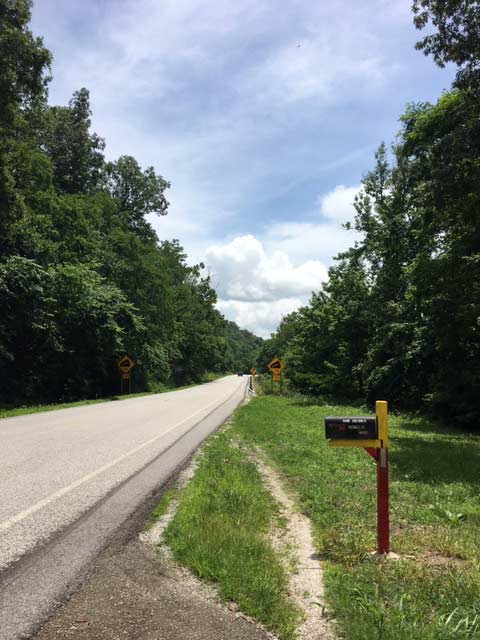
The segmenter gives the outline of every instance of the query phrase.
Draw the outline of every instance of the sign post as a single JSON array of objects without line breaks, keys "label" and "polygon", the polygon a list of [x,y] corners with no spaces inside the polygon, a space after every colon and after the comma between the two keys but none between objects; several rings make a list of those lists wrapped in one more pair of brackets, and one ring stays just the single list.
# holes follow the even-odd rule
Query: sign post
[{"label": "sign post", "polygon": [[120,393],[123,394],[124,390],[125,381],[129,382],[128,383],[128,393],[131,393],[131,371],[135,365],[134,361],[126,354],[117,361],[117,366],[119,370],[121,375],[120,380]]},{"label": "sign post", "polygon": [[376,401],[376,417],[325,417],[326,438],[330,440],[330,445],[336,447],[363,447],[367,453],[376,460],[377,466],[377,550],[379,554],[388,554],[390,550],[389,535],[390,531],[389,514],[389,467],[388,444],[388,403],[384,401]]}]

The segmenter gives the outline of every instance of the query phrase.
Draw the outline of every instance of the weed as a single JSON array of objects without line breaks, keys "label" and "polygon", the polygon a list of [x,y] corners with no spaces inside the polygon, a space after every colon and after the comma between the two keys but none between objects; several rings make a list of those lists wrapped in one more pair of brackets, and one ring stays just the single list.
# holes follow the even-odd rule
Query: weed
[{"label": "weed", "polygon": [[179,493],[175,486],[165,491],[157,505],[155,507],[150,516],[150,518],[146,526],[147,530],[154,526],[157,521],[165,514],[172,500],[177,499],[179,495]]}]

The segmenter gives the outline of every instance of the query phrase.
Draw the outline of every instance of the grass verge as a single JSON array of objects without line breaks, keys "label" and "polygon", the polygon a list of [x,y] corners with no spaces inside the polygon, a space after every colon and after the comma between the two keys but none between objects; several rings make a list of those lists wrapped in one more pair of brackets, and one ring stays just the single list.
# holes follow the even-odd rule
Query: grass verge
[{"label": "grass verge", "polygon": [[425,420],[400,416],[390,417],[390,435],[392,548],[401,555],[414,557],[378,564],[368,554],[376,545],[376,505],[375,464],[362,450],[329,448],[324,438],[323,420],[326,415],[352,415],[364,413],[357,408],[341,405],[314,406],[300,398],[266,396],[257,397],[237,412],[235,430],[247,442],[261,446],[282,472],[299,497],[301,508],[312,519],[316,545],[324,559],[326,594],[345,637],[351,640],[448,640],[480,638],[480,437],[451,429],[441,428]]},{"label": "grass verge", "polygon": [[226,601],[233,600],[247,613],[286,640],[292,639],[300,615],[286,595],[287,577],[281,562],[268,541],[268,533],[277,516],[276,505],[264,488],[255,466],[232,440],[236,430],[233,426],[210,439],[205,448],[195,475],[183,493],[180,505],[164,535],[176,559],[190,567],[200,578],[218,582],[220,596]]}]

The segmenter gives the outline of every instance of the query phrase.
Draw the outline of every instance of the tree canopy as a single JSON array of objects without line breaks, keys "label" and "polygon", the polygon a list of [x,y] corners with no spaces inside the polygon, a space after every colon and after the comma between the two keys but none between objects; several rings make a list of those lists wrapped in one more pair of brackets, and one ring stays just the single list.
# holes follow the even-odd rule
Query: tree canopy
[{"label": "tree canopy", "polygon": [[161,385],[198,381],[205,373],[234,371],[240,358],[243,367],[252,366],[260,340],[226,321],[216,308],[216,294],[201,265],[191,266],[178,240],[160,241],[146,216],[152,213],[165,215],[169,209],[165,193],[170,184],[150,166],[143,170],[133,156],[123,156],[112,162],[104,159],[104,140],[91,129],[90,93],[84,87],[75,92],[68,106],[49,106],[46,99],[51,57],[40,38],[34,38],[28,28],[31,4],[26,0],[0,0],[0,298],[2,309],[0,324],[0,403],[55,401],[100,396],[119,391],[119,377],[115,362],[126,352],[135,360],[134,381],[135,389],[154,389]]},{"label": "tree canopy", "polygon": [[443,67],[448,63],[454,63],[458,68],[456,84],[464,88],[468,87],[478,89],[478,83],[480,79],[480,5],[478,0],[413,0],[414,25],[420,30],[431,24],[436,30],[426,36],[417,43],[416,47],[427,55],[431,55],[438,66]]},{"label": "tree canopy", "polygon": [[480,63],[478,2],[462,2],[418,0],[414,4],[415,22],[421,28],[431,19],[439,31],[426,37],[420,47],[440,64],[451,61],[462,67],[451,91],[443,94],[435,104],[410,104],[401,118],[401,128],[391,150],[383,144],[377,150],[374,167],[367,173],[354,203],[356,214],[353,225],[361,238],[352,248],[338,256],[321,291],[314,293],[309,304],[283,319],[278,330],[261,350],[264,364],[272,354],[283,356],[288,365],[286,372],[295,388],[308,394],[343,397],[372,403],[376,399],[387,398],[394,407],[427,412],[442,419],[476,427],[480,416],[480,105],[476,72]]}]

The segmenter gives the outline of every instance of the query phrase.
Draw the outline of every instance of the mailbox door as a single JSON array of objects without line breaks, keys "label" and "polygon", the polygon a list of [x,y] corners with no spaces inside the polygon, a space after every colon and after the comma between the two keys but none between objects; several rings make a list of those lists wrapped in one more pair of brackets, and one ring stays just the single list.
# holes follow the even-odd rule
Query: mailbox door
[{"label": "mailbox door", "polygon": [[344,439],[347,440],[368,440],[377,439],[378,435],[378,429],[376,417],[351,416],[353,417],[325,417],[325,431],[327,439],[338,440]]}]

